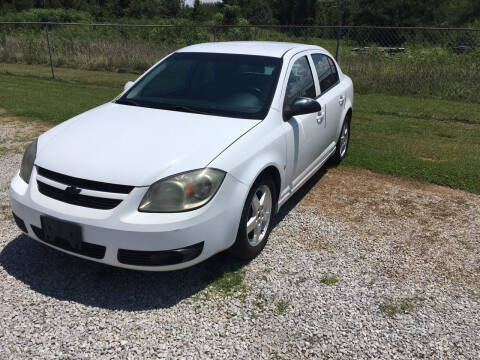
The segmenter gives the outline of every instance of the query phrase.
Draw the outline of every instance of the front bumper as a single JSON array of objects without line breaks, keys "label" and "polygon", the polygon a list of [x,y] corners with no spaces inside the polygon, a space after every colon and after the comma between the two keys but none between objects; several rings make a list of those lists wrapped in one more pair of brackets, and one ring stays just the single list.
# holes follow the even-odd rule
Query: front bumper
[{"label": "front bumper", "polygon": [[[10,188],[10,200],[13,213],[25,224],[26,234],[30,237],[56,249],[76,256],[118,267],[151,271],[164,271],[180,269],[194,265],[231,246],[235,241],[243,205],[249,189],[228,173],[216,195],[208,204],[197,210],[179,213],[141,213],[136,210],[148,187],[136,187],[121,204],[110,210],[100,210],[64,203],[41,194],[38,190],[36,179],[36,169],[33,169],[30,184],[26,184],[17,174],[12,181]],[[69,248],[68,244],[56,243],[47,243],[42,237],[40,216],[45,215],[82,225],[83,240],[92,252],[79,252]],[[155,261],[145,262],[150,257]],[[154,264],[168,264],[158,266]]]}]

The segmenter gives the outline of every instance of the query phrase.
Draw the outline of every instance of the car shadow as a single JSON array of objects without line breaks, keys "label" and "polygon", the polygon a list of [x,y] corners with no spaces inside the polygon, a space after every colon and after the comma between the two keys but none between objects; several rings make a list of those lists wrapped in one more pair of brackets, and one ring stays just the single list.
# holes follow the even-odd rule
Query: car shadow
[{"label": "car shadow", "polygon": [[310,191],[327,172],[330,166],[325,165],[318,170],[308,181],[289,198],[287,202],[283,205],[275,218],[274,227],[283,220],[293,208],[295,208],[298,204]]},{"label": "car shadow", "polygon": [[[227,272],[236,270],[245,266],[248,262],[240,262],[233,259],[225,252],[218,254],[204,262],[187,269],[169,272],[149,272],[135,271],[113,267],[75,257],[61,252],[44,245],[24,235],[20,235],[8,243],[0,253],[0,264],[8,274],[23,282],[33,290],[45,295],[64,301],[72,301],[86,305],[113,310],[134,311],[168,308],[196,294]],[[275,221],[275,226],[285,217],[323,176],[327,170],[322,168],[282,207]]]},{"label": "car shadow", "polygon": [[45,295],[64,301],[72,301],[86,305],[114,310],[133,311],[168,308],[193,295],[202,290],[226,272],[235,270],[245,266],[247,262],[241,262],[235,261],[225,253],[220,253],[204,262],[187,269],[169,272],[146,272],[117,268],[75,257],[61,252],[44,245],[22,234],[8,243],[0,254],[0,264],[8,274],[23,282],[33,290]]}]

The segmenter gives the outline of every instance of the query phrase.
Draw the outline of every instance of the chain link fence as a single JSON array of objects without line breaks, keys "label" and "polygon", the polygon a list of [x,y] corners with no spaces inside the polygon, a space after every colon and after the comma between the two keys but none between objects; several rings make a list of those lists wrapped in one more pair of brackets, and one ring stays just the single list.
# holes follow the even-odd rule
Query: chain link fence
[{"label": "chain link fence", "polygon": [[357,91],[364,93],[373,92],[384,92],[401,95],[408,94],[431,96],[475,102],[479,102],[480,84],[480,29],[422,28],[367,27],[361,26],[234,26],[192,25],[144,25],[122,24],[26,23],[2,22],[0,26],[0,63],[46,64],[51,66],[52,78],[57,67],[139,74],[168,53],[185,46],[203,42],[241,40],[285,41],[320,45],[332,53],[338,60],[344,72],[353,78]]}]

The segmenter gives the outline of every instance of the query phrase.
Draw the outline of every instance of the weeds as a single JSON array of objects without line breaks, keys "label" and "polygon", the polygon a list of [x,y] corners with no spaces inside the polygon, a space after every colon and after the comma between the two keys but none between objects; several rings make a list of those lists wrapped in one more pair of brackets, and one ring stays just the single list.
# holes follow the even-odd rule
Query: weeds
[{"label": "weeds", "polygon": [[235,292],[245,293],[247,289],[247,286],[244,281],[245,277],[245,269],[242,268],[237,270],[224,272],[222,276],[213,281],[210,285],[210,288],[215,292],[224,296],[230,295]]},{"label": "weeds", "polygon": [[400,301],[387,300],[379,305],[379,310],[386,315],[391,318],[395,319],[398,314],[405,313],[413,313],[415,305],[413,299],[403,299]]},{"label": "weeds", "polygon": [[300,284],[305,282],[306,280],[306,278],[302,276],[296,281],[296,284]]},{"label": "weeds", "polygon": [[320,338],[318,336],[314,335],[313,336],[309,336],[304,340],[310,344],[316,344],[320,342]]},{"label": "weeds", "polygon": [[[360,46],[359,40],[348,40],[341,44],[339,61],[343,71],[354,80],[356,91],[360,93],[384,93],[400,95],[419,95],[464,100],[477,103],[480,90],[479,51],[466,54],[454,54],[451,49],[453,44],[443,42],[439,39],[429,39],[440,46],[436,46],[413,39],[412,43],[404,45],[409,48],[405,53],[393,55],[383,52],[373,44],[368,51],[352,52],[351,49]],[[141,73],[166,55],[187,45],[211,41],[212,37],[211,29],[204,27],[183,27],[141,30],[129,30],[110,28],[99,29],[55,26],[50,32],[54,67],[67,67],[87,70]],[[48,59],[43,32],[33,28],[27,31],[20,31],[6,27],[0,29],[0,63],[47,64]],[[219,41],[240,40],[258,40],[289,41],[316,44],[320,44],[331,52],[335,51],[336,42],[327,33],[321,34],[311,29],[295,36],[291,33],[259,28],[231,28],[216,32]],[[479,46],[480,38],[472,33],[473,41]]]},{"label": "weeds", "polygon": [[11,211],[11,209],[9,205],[7,204],[1,204],[0,207],[0,217],[3,219],[8,219],[12,218]]},{"label": "weeds", "polygon": [[322,283],[329,286],[336,284],[339,280],[337,276],[335,275],[331,276],[325,276],[319,281]]},{"label": "weeds", "polygon": [[287,310],[289,306],[289,302],[284,300],[281,300],[276,303],[275,313],[278,315],[281,315],[285,313]]},{"label": "weeds", "polygon": [[254,302],[254,305],[261,310],[265,310],[265,306],[267,302],[267,301],[266,297],[262,294],[259,294]]}]

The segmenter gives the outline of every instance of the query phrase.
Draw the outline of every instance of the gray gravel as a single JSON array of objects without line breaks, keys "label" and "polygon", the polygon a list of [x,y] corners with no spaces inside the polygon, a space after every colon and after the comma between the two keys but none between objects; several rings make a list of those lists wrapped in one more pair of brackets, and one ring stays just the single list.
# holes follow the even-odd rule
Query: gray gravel
[{"label": "gray gravel", "polygon": [[[434,272],[422,271],[421,276],[395,278],[380,268],[379,263],[395,262],[395,253],[390,250],[388,241],[378,237],[374,248],[351,225],[340,218],[323,215],[300,201],[309,188],[324,180],[319,176],[284,209],[263,253],[251,263],[235,263],[225,255],[220,255],[193,268],[171,273],[142,273],[113,268],[75,258],[48,248],[20,234],[9,215],[0,220],[0,359],[37,358],[105,359],[109,358],[230,359],[382,358],[403,359],[423,358],[444,359],[480,359],[480,294],[478,285],[453,279],[443,282]],[[8,181],[18,167],[22,156],[10,152],[0,153],[0,205],[6,206]],[[475,224],[467,224],[465,231],[478,231]],[[473,252],[478,256],[478,247]]]}]

